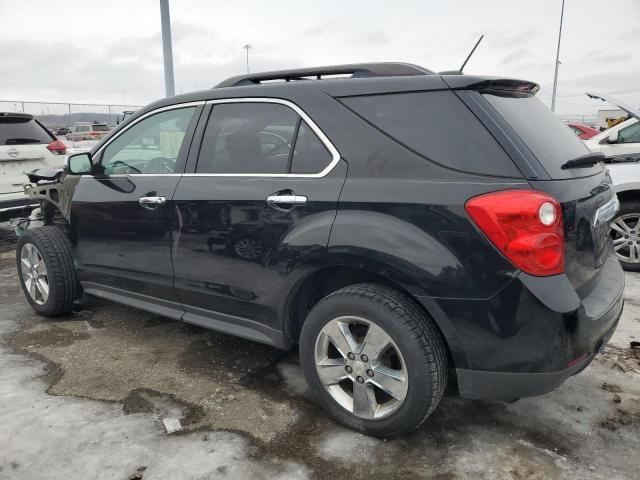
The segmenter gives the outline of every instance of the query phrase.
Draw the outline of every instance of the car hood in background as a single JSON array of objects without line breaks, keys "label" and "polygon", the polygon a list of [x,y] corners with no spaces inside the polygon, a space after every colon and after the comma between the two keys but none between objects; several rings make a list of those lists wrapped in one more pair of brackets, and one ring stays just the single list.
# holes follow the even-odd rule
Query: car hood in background
[{"label": "car hood in background", "polygon": [[629,105],[614,97],[607,95],[591,92],[585,92],[587,96],[593,99],[599,99],[607,102],[618,107],[629,114],[631,116],[639,120],[640,120],[640,109],[634,107]]}]

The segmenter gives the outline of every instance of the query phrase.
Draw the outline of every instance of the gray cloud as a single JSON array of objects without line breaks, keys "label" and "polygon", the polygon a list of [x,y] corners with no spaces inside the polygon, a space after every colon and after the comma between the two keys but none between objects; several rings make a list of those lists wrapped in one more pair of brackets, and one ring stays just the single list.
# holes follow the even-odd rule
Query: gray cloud
[{"label": "gray cloud", "polygon": [[[176,92],[210,87],[223,79],[245,71],[243,44],[251,43],[250,60],[252,71],[362,61],[408,61],[436,70],[458,68],[481,32],[487,36],[465,70],[469,73],[499,75],[529,79],[542,84],[542,96],[551,94],[559,7],[553,2],[534,2],[521,9],[511,0],[440,2],[406,1],[400,9],[382,0],[356,0],[347,3],[336,0],[301,4],[293,0],[262,2],[247,0],[242,4],[181,0],[171,0]],[[74,5],[73,11],[43,0],[30,0],[30,5],[40,13],[36,17],[8,0],[0,0],[4,24],[0,33],[0,56],[3,67],[0,77],[0,95],[19,98],[116,102],[147,103],[164,94],[162,52],[157,0],[128,1],[124,0]],[[590,88],[607,92],[637,88],[640,66],[638,53],[640,4],[637,0],[617,0],[619,9],[628,13],[616,19],[619,42],[606,35],[612,28],[601,19],[599,0],[583,0],[578,8],[569,1],[562,49],[559,88],[561,95],[578,95]],[[567,104],[562,113],[593,112],[593,106]],[[626,94],[625,100],[640,104],[640,92]]]}]

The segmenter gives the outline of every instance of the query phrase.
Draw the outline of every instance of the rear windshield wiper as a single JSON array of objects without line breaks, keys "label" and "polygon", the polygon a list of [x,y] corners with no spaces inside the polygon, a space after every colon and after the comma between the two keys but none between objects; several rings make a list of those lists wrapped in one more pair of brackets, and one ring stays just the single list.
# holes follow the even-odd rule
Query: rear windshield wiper
[{"label": "rear windshield wiper", "polygon": [[566,169],[583,167],[592,166],[597,163],[605,161],[605,156],[600,152],[591,152],[581,156],[572,160],[570,160],[561,165],[561,169]]}]

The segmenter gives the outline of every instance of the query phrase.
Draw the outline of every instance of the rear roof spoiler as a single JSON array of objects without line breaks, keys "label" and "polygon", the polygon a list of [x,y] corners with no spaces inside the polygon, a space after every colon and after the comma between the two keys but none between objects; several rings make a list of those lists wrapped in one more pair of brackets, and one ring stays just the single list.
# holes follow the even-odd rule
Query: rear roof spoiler
[{"label": "rear roof spoiler", "polygon": [[513,79],[494,79],[490,80],[486,80],[469,86],[466,88],[481,91],[498,91],[534,95],[538,92],[540,88],[538,84],[533,82]]},{"label": "rear roof spoiler", "polygon": [[33,119],[33,115],[25,113],[17,112],[0,112],[0,118],[19,118],[27,120],[29,120]]},{"label": "rear roof spoiler", "polygon": [[373,63],[351,64],[283,70],[241,75],[231,77],[217,84],[214,88],[250,85],[257,85],[271,81],[282,81],[286,82],[308,80],[319,80],[328,77],[342,75],[350,75],[350,78],[382,77],[399,76],[431,75],[435,72],[413,64],[397,62],[379,62]]}]

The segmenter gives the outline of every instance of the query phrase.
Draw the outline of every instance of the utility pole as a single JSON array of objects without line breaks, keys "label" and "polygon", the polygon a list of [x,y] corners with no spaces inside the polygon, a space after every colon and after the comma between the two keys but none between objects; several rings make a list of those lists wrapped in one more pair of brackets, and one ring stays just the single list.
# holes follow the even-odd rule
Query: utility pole
[{"label": "utility pole", "polygon": [[551,110],[555,112],[555,105],[557,90],[558,74],[560,62],[559,57],[561,43],[561,39],[563,22],[565,0],[562,0],[562,5],[560,23],[558,36],[557,51],[556,55],[555,68],[553,88],[551,104]]},{"label": "utility pole", "polygon": [[169,0],[160,0],[161,23],[164,61],[165,87],[165,92],[167,97],[175,95],[173,64],[172,51],[171,28],[170,23]]},{"label": "utility pole", "polygon": [[246,50],[246,67],[247,73],[250,73],[249,64],[249,50],[252,48],[250,44],[246,43],[242,48]]}]

